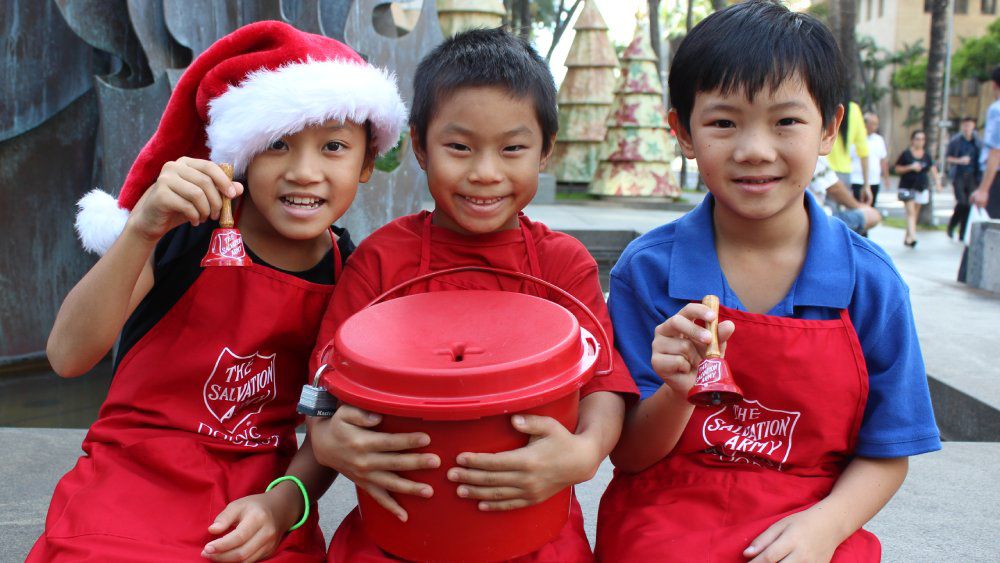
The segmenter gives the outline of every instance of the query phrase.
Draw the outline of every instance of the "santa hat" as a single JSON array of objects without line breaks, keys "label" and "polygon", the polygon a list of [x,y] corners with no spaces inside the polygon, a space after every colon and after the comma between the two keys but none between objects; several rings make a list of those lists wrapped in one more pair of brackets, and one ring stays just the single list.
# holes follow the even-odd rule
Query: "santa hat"
[{"label": "santa hat", "polygon": [[154,183],[165,163],[186,156],[233,164],[236,176],[241,178],[252,158],[282,137],[328,120],[369,123],[377,154],[383,154],[396,145],[407,113],[399,95],[394,75],[369,65],[349,47],[333,39],[303,32],[281,22],[265,21],[249,24],[218,40],[191,63],[177,83],[154,135],[139,153],[126,178],[117,199],[96,188],[80,199],[76,228],[85,249],[102,255],[121,234],[130,212],[147,188]]}]

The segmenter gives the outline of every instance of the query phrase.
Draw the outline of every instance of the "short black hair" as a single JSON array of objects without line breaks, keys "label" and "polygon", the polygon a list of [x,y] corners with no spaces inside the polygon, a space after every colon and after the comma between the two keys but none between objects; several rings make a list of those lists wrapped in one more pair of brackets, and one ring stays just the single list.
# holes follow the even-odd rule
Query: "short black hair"
[{"label": "short black hair", "polygon": [[414,92],[409,124],[415,131],[420,143],[424,142],[428,126],[440,103],[457,90],[468,87],[498,87],[508,91],[513,97],[528,97],[532,100],[543,137],[543,155],[551,148],[552,137],[558,132],[558,113],[554,80],[548,65],[526,41],[499,28],[491,29],[474,29],[457,34],[440,45],[421,60],[414,75]]},{"label": "short black hair", "polygon": [[844,68],[840,51],[832,34],[822,22],[807,14],[793,12],[778,2],[763,0],[751,0],[732,5],[705,18],[688,33],[675,54],[669,73],[669,90],[672,107],[678,112],[682,126],[690,132],[690,120],[696,93],[719,90],[725,95],[742,92],[751,100],[766,86],[775,91],[787,78],[799,75],[819,108],[825,127],[833,120],[844,89]]},{"label": "short black hair", "polygon": [[925,133],[923,129],[916,129],[911,132],[910,138],[911,142],[917,135],[921,134],[925,134]]},{"label": "short black hair", "polygon": [[960,122],[968,122],[977,123],[977,118],[973,116],[969,115],[970,116],[965,116],[961,118]]},{"label": "short black hair", "polygon": [[991,78],[994,83],[998,86],[1000,86],[1000,65],[998,65],[991,71]]}]

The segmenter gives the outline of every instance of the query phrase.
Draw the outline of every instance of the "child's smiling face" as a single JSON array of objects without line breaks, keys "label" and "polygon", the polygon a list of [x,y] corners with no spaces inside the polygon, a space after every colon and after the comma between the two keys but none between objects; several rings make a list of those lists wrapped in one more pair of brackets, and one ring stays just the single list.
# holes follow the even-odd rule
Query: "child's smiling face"
[{"label": "child's smiling face", "polygon": [[251,205],[246,205],[245,212],[260,214],[279,236],[292,240],[310,240],[323,235],[332,223],[341,217],[351,204],[356,194],[359,182],[366,182],[372,173],[373,163],[365,126],[351,122],[329,121],[320,125],[312,126],[274,142],[269,149],[254,157],[247,169],[247,181]]},{"label": "child's smiling face", "polygon": [[464,87],[442,99],[427,127],[426,139],[415,139],[414,150],[421,167],[426,171],[429,190],[435,202],[433,223],[463,234],[481,234],[517,227],[517,215],[531,200],[537,191],[538,175],[548,157],[543,151],[543,135],[531,97],[514,97],[505,89],[497,87]]},{"label": "child's smiling face", "polygon": [[824,127],[819,107],[803,82],[793,75],[774,90],[764,87],[751,101],[741,92],[724,95],[718,90],[696,94],[691,116],[689,132],[682,130],[677,112],[671,111],[670,120],[686,157],[697,159],[700,174],[719,205],[738,216],[750,220],[767,220],[796,205],[801,205],[803,191],[811,180],[818,155],[828,154],[832,148],[843,109],[838,109],[837,116]]}]

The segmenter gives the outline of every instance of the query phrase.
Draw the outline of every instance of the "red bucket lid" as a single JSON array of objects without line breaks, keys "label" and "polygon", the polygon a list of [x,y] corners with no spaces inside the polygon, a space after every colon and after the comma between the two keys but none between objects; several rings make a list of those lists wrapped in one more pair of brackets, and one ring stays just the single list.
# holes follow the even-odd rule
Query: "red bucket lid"
[{"label": "red bucket lid", "polygon": [[384,414],[442,420],[460,420],[523,410],[553,401],[580,387],[591,376],[600,349],[596,340],[568,310],[548,300],[515,292],[472,290],[420,293],[380,303],[360,311],[342,324],[335,335],[335,354],[322,378],[323,385],[343,402]]}]

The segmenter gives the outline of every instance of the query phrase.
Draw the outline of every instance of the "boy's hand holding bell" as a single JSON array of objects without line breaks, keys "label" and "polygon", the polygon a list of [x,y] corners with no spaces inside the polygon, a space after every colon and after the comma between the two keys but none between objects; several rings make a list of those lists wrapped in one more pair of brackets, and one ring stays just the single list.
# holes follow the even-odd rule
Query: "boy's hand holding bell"
[{"label": "boy's hand holding bell", "polygon": [[[710,331],[696,322],[701,321],[707,325],[719,316],[707,306],[701,303],[690,303],[655,329],[652,350],[651,364],[653,369],[669,388],[675,396],[685,400],[696,379],[699,364],[706,358],[708,347],[712,340]],[[731,321],[724,321],[718,324],[718,338],[721,349],[725,352],[725,344],[735,331],[735,324]]]},{"label": "boy's hand holding bell", "polygon": [[219,165],[211,161],[185,157],[165,163],[156,181],[143,195],[131,214],[127,225],[149,241],[156,242],[169,231],[187,221],[196,226],[210,219],[217,220],[222,209],[222,197],[235,198],[242,194],[244,187],[238,182],[231,181]]}]

